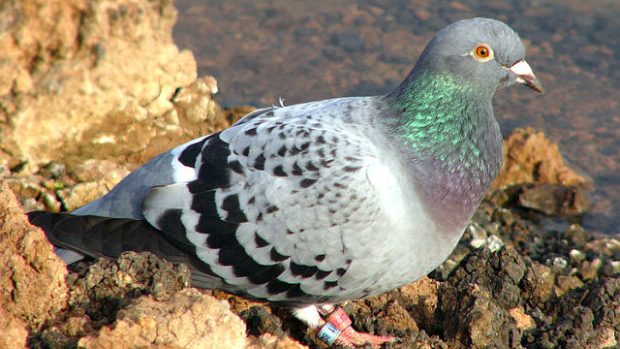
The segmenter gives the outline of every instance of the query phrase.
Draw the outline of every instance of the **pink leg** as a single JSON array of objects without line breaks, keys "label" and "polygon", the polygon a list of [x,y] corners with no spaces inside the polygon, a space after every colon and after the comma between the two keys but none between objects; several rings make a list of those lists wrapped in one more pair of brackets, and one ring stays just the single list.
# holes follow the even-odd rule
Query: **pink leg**
[{"label": "pink leg", "polygon": [[369,345],[374,349],[379,348],[385,343],[394,342],[398,338],[387,336],[378,336],[355,331],[351,326],[351,321],[348,315],[339,307],[329,304],[317,306],[319,312],[324,318],[326,323],[317,332],[320,338],[329,344],[335,345],[347,348],[360,348]]}]

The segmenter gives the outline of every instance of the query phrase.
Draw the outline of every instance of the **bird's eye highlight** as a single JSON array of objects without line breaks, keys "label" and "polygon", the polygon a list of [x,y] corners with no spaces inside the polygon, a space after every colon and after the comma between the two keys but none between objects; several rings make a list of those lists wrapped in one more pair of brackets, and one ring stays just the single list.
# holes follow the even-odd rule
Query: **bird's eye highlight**
[{"label": "bird's eye highlight", "polygon": [[486,44],[478,44],[473,51],[473,54],[474,58],[480,61],[485,62],[489,60],[493,59],[493,50]]}]

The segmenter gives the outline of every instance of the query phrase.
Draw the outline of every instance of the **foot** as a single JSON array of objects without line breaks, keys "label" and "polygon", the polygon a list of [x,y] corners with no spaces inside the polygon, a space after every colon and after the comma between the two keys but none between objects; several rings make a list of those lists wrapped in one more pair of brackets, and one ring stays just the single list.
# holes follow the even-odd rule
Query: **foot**
[{"label": "foot", "polygon": [[352,322],[348,315],[339,307],[329,304],[318,306],[319,313],[324,316],[325,324],[316,331],[319,338],[328,344],[348,348],[369,348],[378,349],[385,343],[395,342],[398,338],[387,336],[379,336],[358,332],[351,327]]}]

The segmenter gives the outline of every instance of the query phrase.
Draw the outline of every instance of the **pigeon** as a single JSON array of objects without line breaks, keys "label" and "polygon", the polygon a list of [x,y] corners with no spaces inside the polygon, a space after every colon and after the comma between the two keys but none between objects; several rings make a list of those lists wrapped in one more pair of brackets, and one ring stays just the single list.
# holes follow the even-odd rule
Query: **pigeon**
[{"label": "pigeon", "polygon": [[287,106],[274,106],[253,111],[227,129],[191,141],[162,154],[133,172],[103,197],[70,213],[29,212],[30,221],[41,228],[68,264],[86,256],[115,258],[125,251],[149,251],[172,262],[189,265],[193,287],[219,289],[241,296],[284,305],[329,345],[353,348],[369,346],[376,348],[397,338],[358,332],[352,328],[350,318],[336,303],[372,296],[403,286],[431,272],[449,256],[502,164],[502,138],[491,104],[496,90],[519,83],[541,93],[543,88],[525,59],[525,48],[517,33],[500,20],[475,18],[455,22],[436,33],[426,46],[412,71],[393,92],[382,96],[336,98]]}]

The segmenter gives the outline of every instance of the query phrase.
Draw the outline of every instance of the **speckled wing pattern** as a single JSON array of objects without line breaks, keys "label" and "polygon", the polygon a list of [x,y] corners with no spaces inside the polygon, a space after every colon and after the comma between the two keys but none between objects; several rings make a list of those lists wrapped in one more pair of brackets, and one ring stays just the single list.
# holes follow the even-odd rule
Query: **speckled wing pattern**
[{"label": "speckled wing pattern", "polygon": [[[258,299],[307,303],[365,296],[364,288],[372,284],[372,280],[363,281],[359,272],[349,275],[356,280],[346,281],[353,259],[364,261],[355,254],[363,253],[356,244],[380,242],[371,236],[380,203],[371,199],[376,189],[369,183],[365,170],[368,163],[378,157],[376,146],[367,136],[368,130],[355,118],[368,118],[377,113],[377,100],[369,98],[345,98],[278,108],[261,109],[248,115],[230,128],[178,149],[174,161],[195,170],[195,180],[155,187],[144,197],[143,212],[147,221],[173,239],[193,245],[198,258],[231,289]],[[369,241],[365,240],[356,234],[367,236]],[[364,266],[360,265],[354,268],[358,271]]]}]

